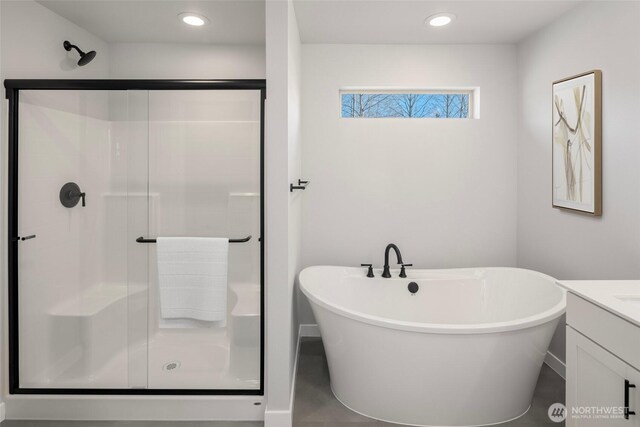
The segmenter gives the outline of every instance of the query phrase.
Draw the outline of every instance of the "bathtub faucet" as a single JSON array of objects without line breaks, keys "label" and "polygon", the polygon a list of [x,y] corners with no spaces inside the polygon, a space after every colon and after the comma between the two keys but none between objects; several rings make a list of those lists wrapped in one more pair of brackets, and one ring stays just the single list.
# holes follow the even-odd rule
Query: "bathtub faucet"
[{"label": "bathtub faucet", "polygon": [[391,278],[389,263],[389,253],[392,248],[396,255],[398,264],[403,264],[402,256],[398,247],[395,244],[391,243],[386,246],[385,253],[384,267],[382,277],[387,278]]}]

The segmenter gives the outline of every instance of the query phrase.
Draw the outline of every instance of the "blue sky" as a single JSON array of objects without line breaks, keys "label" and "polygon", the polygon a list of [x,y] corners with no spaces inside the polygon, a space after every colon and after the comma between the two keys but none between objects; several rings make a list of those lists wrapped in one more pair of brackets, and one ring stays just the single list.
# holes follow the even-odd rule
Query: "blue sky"
[{"label": "blue sky", "polygon": [[386,93],[343,93],[341,97],[342,111],[342,117],[382,118],[386,117],[423,118],[467,118],[469,110],[469,94],[452,94],[398,93],[392,94]]}]

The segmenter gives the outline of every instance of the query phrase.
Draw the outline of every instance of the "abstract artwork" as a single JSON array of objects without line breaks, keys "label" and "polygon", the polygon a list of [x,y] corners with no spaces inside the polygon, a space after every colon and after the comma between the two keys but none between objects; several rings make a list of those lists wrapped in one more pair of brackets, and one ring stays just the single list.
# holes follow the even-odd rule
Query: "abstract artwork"
[{"label": "abstract artwork", "polygon": [[553,121],[552,168],[553,206],[598,216],[602,215],[602,157],[601,124],[602,120],[601,95],[601,71],[596,70],[554,82],[552,88],[552,115]]}]

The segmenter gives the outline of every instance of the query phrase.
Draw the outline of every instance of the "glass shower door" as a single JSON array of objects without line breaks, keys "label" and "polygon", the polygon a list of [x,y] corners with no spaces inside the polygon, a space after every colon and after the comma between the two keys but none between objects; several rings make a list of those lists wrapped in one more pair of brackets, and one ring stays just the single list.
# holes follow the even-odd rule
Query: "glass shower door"
[{"label": "glass shower door", "polygon": [[[17,317],[10,316],[11,391],[35,393],[143,393],[258,394],[262,391],[262,147],[263,89],[165,90],[19,90],[17,137],[9,143],[18,151],[11,174],[19,189],[10,200],[10,212],[16,212],[17,229],[10,228],[13,237],[11,257],[18,260],[11,281],[10,307]],[[213,243],[209,238],[229,238],[222,261],[214,266],[207,253],[183,253],[180,275],[190,277],[188,286],[160,268],[157,240],[170,237]],[[193,295],[210,298],[207,304],[215,305],[219,317],[215,321],[197,314],[212,309]],[[222,279],[202,280],[201,269],[215,268]],[[166,308],[180,303],[185,315],[168,314]]]},{"label": "glass shower door", "polygon": [[147,231],[148,93],[139,91],[25,90],[20,93],[19,111],[18,178],[18,298],[19,387],[23,388],[48,389],[122,389],[146,387],[147,291],[148,283],[145,251],[131,243],[134,232]]},{"label": "glass shower door", "polygon": [[[202,321],[197,315],[193,318],[163,318],[162,304],[176,305],[167,298],[185,299],[183,308],[189,311],[208,310],[207,306],[194,306],[187,288],[170,294],[162,289],[172,285],[170,279],[158,277],[157,244],[146,245],[149,249],[149,316],[148,385],[150,389],[260,389],[260,264],[261,100],[260,91],[217,90],[198,90],[194,91],[150,91],[149,97],[149,230],[153,238],[172,237],[227,237],[231,239],[228,248],[225,314],[221,321]],[[181,272],[197,278],[199,266]],[[208,293],[207,284],[197,292]],[[186,258],[188,263],[197,261]]]}]

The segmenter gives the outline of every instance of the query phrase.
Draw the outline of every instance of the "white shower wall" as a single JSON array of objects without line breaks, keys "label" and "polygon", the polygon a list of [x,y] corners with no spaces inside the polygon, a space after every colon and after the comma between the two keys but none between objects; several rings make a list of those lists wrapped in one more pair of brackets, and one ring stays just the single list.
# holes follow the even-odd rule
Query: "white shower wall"
[{"label": "white shower wall", "polygon": [[230,282],[259,284],[259,249],[260,135],[260,110],[259,93],[255,91],[158,91],[149,93],[149,153],[150,161],[149,190],[152,196],[158,197],[158,206],[151,211],[150,230],[152,235],[174,236],[179,235],[241,238],[251,235],[253,239],[245,244],[230,244]]},{"label": "white shower wall", "polygon": [[[81,326],[62,314],[80,310],[78,298],[94,287],[106,285],[105,273],[108,269],[103,260],[109,258],[105,241],[110,232],[104,226],[109,207],[101,195],[109,191],[111,183],[111,171],[108,108],[108,99],[105,92],[52,92],[32,91],[23,93],[21,99],[20,156],[19,235],[37,234],[37,238],[22,242],[19,247],[21,328],[30,330],[21,341],[22,382],[26,385],[35,384],[43,385],[55,380],[63,371],[68,378],[80,374],[83,368],[79,364],[83,347]],[[87,207],[64,208],[59,201],[59,192],[62,184],[72,181],[78,183],[87,196]],[[126,338],[126,330],[113,324],[112,332]]]},{"label": "white shower wall", "polygon": [[[159,297],[155,245],[149,246],[149,387],[169,388],[228,388],[255,388],[259,377],[260,305],[260,92],[253,91],[151,91],[149,95],[149,189],[150,198],[149,231],[150,236],[228,237],[234,239],[252,236],[248,242],[229,244],[227,327],[211,330],[175,331],[159,329]],[[196,349],[199,342],[208,344],[209,355],[195,364],[203,367],[200,375],[191,379],[191,384],[185,379],[154,374],[157,367],[170,360],[172,355],[181,360],[192,360],[194,351],[181,352],[170,349],[177,342],[183,342],[186,348]],[[230,378],[223,372],[217,380],[208,374],[212,371],[224,371],[228,365]],[[232,378],[241,378],[250,382],[239,386]]]},{"label": "white shower wall", "polygon": [[[260,305],[260,93],[256,91],[124,91],[120,92],[48,91],[26,92],[22,95],[20,141],[20,235],[37,234],[37,238],[20,243],[21,387],[255,388],[259,386]],[[227,327],[163,331],[158,329],[160,312],[155,245],[135,243],[137,237],[174,236],[252,238],[249,242],[229,245],[229,294]],[[86,194],[87,207],[64,208],[58,200],[59,188],[66,182],[75,181]],[[178,359],[184,366],[185,375],[167,375],[162,366]]]}]

